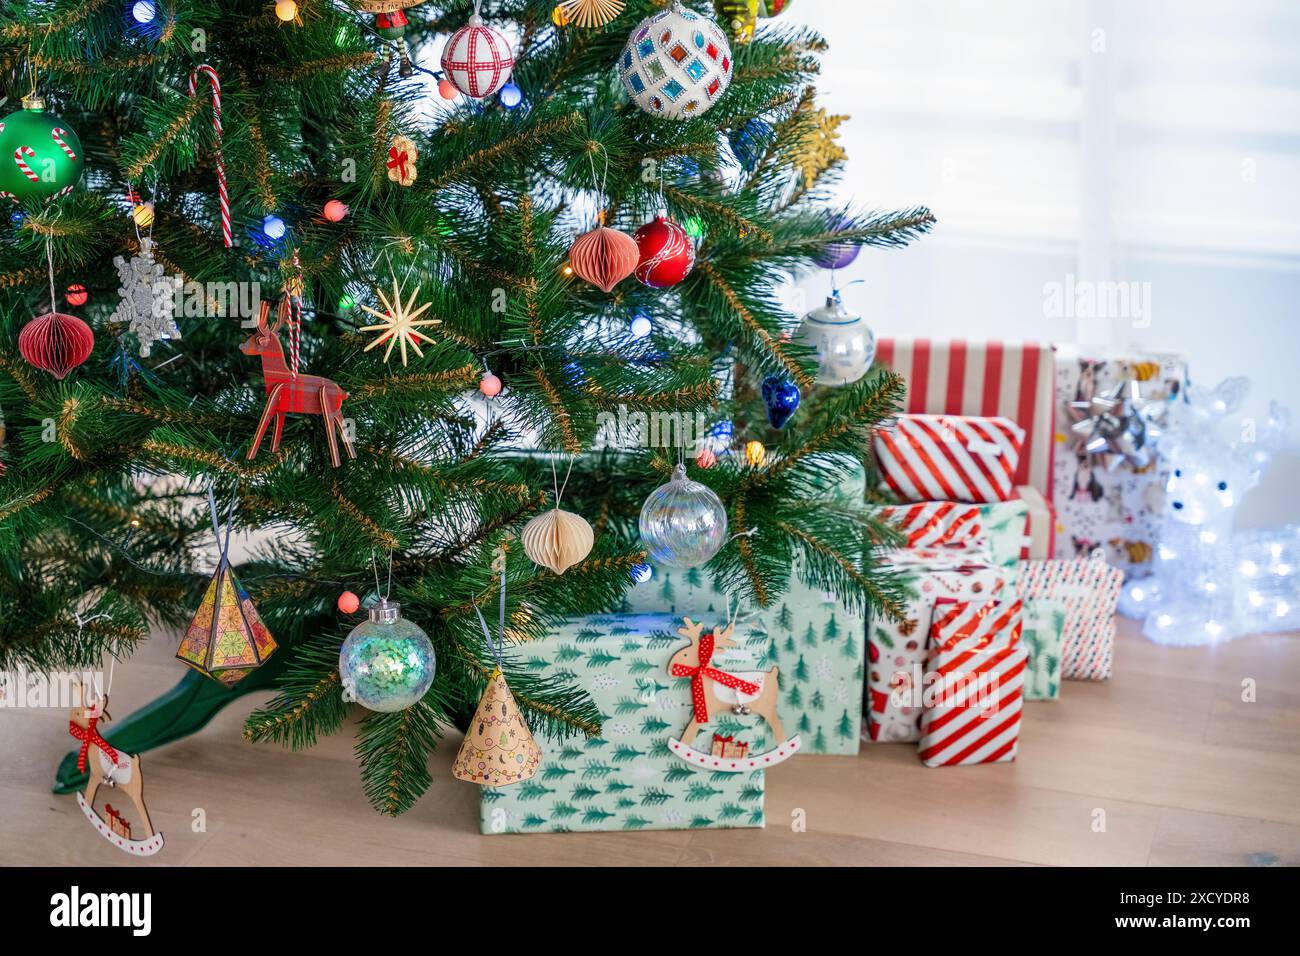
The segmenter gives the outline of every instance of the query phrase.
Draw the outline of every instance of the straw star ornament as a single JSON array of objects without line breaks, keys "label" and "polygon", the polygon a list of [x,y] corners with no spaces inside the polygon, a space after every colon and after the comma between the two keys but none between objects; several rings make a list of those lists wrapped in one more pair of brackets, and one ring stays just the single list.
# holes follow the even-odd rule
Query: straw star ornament
[{"label": "straw star ornament", "polygon": [[394,346],[398,346],[403,366],[408,365],[407,351],[408,345],[420,359],[424,354],[419,345],[419,341],[434,345],[434,340],[421,332],[418,328],[441,324],[441,320],[432,318],[424,319],[419,318],[432,304],[424,303],[417,308],[413,308],[420,289],[418,285],[404,303],[398,281],[394,276],[391,301],[380,288],[375,290],[385,310],[380,311],[363,304],[361,308],[381,320],[381,324],[361,327],[362,332],[381,332],[379,336],[363,350],[368,351],[388,342],[384,357],[385,363],[390,359]]}]

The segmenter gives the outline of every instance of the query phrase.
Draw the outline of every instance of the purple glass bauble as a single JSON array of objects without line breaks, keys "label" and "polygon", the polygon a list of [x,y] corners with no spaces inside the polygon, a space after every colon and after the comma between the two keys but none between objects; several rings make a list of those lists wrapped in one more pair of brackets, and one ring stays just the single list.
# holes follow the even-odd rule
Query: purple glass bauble
[{"label": "purple glass bauble", "polygon": [[[824,253],[815,260],[820,267],[827,269],[843,269],[853,262],[859,254],[860,246],[853,243],[836,243],[827,247]],[[841,217],[836,224],[835,230],[840,231],[850,227],[851,223],[847,218]]]}]

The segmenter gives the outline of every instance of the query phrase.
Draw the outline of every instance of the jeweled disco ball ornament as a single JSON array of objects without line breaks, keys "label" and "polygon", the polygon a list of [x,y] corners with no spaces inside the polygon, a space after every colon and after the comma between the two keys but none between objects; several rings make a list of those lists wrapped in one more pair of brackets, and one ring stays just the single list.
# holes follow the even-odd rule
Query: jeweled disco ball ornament
[{"label": "jeweled disco ball ornament", "polygon": [[674,3],[671,7],[646,18],[633,30],[618,63],[620,75],[632,101],[647,113],[667,119],[687,119],[706,113],[725,92],[731,80],[734,66],[730,47],[725,35],[714,21]]},{"label": "jeweled disco ball ornament", "polygon": [[717,495],[709,487],[688,478],[683,463],[674,468],[671,480],[651,493],[644,503],[639,520],[640,534],[652,560],[666,567],[684,569],[698,567],[713,558],[726,542],[728,524],[726,510]]},{"label": "jeweled disco ball ornament", "polygon": [[845,385],[861,379],[871,367],[875,353],[875,336],[861,315],[846,309],[837,289],[823,307],[809,312],[804,318],[796,336],[797,341],[815,348],[818,356],[818,369],[815,380],[818,385]]},{"label": "jeweled disco ball ornament", "polygon": [[402,617],[397,603],[382,599],[369,610],[369,618],[351,631],[341,646],[339,660],[340,678],[345,691],[357,702],[368,709],[381,712],[394,712],[406,709],[420,700],[432,685],[437,667],[433,645],[424,631],[414,623]]}]

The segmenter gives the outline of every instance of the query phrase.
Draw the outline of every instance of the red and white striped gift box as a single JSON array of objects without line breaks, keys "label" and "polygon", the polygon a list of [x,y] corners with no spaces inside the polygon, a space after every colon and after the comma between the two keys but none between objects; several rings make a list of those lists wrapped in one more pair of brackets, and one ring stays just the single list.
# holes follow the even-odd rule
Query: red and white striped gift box
[{"label": "red and white striped gift box", "polygon": [[[927,659],[932,620],[936,603],[941,606],[954,600],[983,601],[1000,592],[1005,585],[1005,577],[1001,569],[954,561],[929,567],[908,567],[905,558],[927,552],[915,550],[893,552],[889,563],[909,571],[909,585],[914,592],[905,603],[903,619],[897,622],[881,617],[872,618],[868,631],[868,654],[870,666],[867,675],[869,706],[867,717],[868,740],[884,742],[914,742],[919,740],[922,701],[915,699],[924,693],[923,674]],[[942,549],[941,559],[951,559],[965,553],[954,549]]]},{"label": "red and white striped gift box", "polygon": [[1020,564],[1017,576],[1017,588],[1024,599],[1047,599],[1060,601],[1066,609],[1061,668],[1062,678],[1081,680],[1107,680],[1112,672],[1116,607],[1123,580],[1123,571],[1101,558],[1068,560],[1025,561]]},{"label": "red and white striped gift box", "polygon": [[902,410],[909,413],[1003,416],[1015,422],[1027,432],[1013,484],[1035,486],[1051,503],[1055,401],[1052,346],[1029,343],[977,342],[882,338],[878,340],[874,365],[889,368],[906,378],[908,389]]},{"label": "red and white striped gift box", "polygon": [[906,548],[963,547],[978,546],[984,535],[979,505],[942,501],[930,501],[901,506],[891,506],[880,509],[881,520],[893,525],[906,536]]},{"label": "red and white striped gift box", "polygon": [[935,698],[922,717],[918,755],[930,767],[1012,761],[1016,758],[1023,703],[1023,682],[1029,654],[1019,639],[1024,617],[1022,602],[1018,601],[937,602],[930,636],[935,648],[926,677],[927,693]]},{"label": "red and white striped gift box", "polygon": [[1008,418],[952,415],[907,414],[898,417],[892,427],[878,429],[875,435],[875,451],[883,479],[892,491],[904,501],[934,501],[991,502],[1008,500],[1013,497],[1014,481],[1026,432]]}]

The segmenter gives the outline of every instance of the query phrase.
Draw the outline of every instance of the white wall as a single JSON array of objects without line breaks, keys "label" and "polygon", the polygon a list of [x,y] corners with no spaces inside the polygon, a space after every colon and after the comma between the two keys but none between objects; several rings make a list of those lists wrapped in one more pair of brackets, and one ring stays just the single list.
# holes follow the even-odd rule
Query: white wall
[{"label": "white wall", "polygon": [[[850,156],[840,196],[862,208],[928,204],[940,221],[933,233],[906,250],[867,250],[838,279],[867,281],[846,293],[881,335],[1078,341],[1080,337],[1187,354],[1193,381],[1211,385],[1227,375],[1250,375],[1255,388],[1244,414],[1262,418],[1272,397],[1290,407],[1297,418],[1292,435],[1300,435],[1300,54],[1300,4],[1270,1],[1159,0],[994,0],[976,5],[953,0],[800,0],[783,16],[809,24],[829,38],[818,102],[832,112],[850,114],[841,139]],[[1044,285],[1081,271],[1106,270],[1102,278],[1150,283],[1151,315],[1096,326],[1044,316]],[[1241,512],[1243,526],[1300,522],[1300,455],[1283,455]],[[810,302],[826,294],[828,273],[801,283]]]}]

